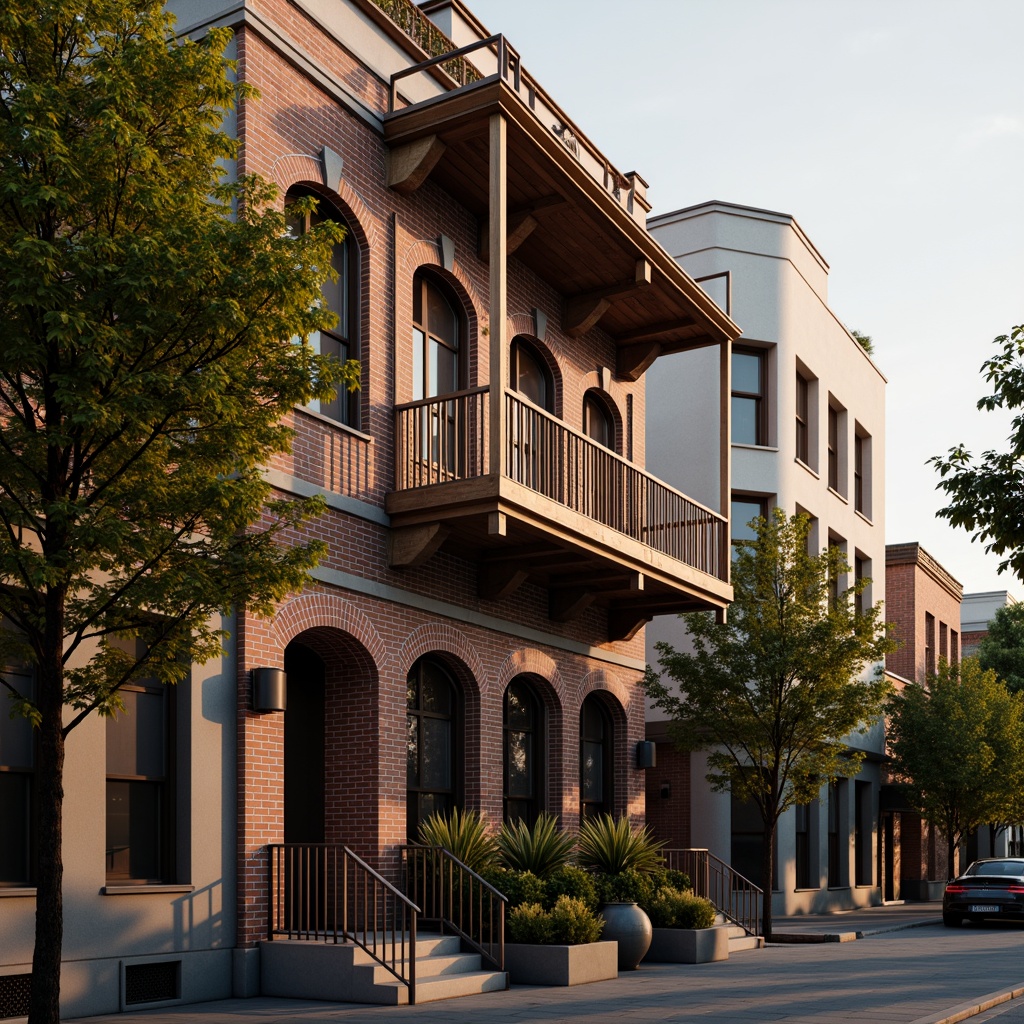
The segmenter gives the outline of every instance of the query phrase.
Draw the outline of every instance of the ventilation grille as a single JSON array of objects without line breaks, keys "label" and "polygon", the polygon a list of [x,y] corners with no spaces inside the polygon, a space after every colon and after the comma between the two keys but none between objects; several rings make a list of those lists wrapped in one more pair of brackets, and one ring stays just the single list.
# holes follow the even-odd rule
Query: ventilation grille
[{"label": "ventilation grille", "polygon": [[29,1013],[30,986],[31,974],[20,974],[16,975],[0,975],[0,1019],[25,1016]]},{"label": "ventilation grille", "polygon": [[180,960],[151,963],[126,965],[124,969],[125,985],[125,1005],[174,1000],[179,998]]}]

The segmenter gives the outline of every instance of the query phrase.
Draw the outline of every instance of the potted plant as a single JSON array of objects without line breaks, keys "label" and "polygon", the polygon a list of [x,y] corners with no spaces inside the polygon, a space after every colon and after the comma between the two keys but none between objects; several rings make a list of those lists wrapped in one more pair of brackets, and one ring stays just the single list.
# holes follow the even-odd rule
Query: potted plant
[{"label": "potted plant", "polygon": [[702,963],[728,959],[728,928],[715,926],[716,910],[711,901],[697,896],[684,885],[674,885],[666,878],[661,885],[656,885],[651,900],[644,906],[653,924],[652,942],[645,959],[653,962]]},{"label": "potted plant", "polygon": [[634,970],[648,950],[652,936],[651,921],[640,905],[652,897],[654,889],[649,876],[662,867],[661,844],[653,839],[648,827],[634,828],[625,817],[614,819],[608,814],[583,821],[578,840],[578,862],[594,872],[602,904],[601,913],[606,922],[605,937],[619,942],[619,970]]}]

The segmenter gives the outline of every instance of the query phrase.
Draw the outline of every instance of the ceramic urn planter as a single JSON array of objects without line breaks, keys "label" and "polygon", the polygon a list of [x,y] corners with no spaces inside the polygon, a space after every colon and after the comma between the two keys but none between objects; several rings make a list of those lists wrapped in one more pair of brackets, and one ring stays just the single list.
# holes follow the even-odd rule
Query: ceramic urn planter
[{"label": "ceramic urn planter", "polygon": [[651,943],[652,937],[652,925],[646,913],[634,902],[610,902],[603,905],[600,912],[605,921],[602,938],[618,942],[618,970],[634,970],[643,958]]}]

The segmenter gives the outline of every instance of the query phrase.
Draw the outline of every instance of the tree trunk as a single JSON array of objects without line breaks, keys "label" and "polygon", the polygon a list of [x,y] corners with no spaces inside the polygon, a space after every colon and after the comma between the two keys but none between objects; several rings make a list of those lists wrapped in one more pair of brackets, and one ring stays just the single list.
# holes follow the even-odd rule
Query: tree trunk
[{"label": "tree trunk", "polygon": [[[63,694],[62,646],[60,629],[53,626],[52,621],[47,623],[46,656],[37,667],[38,688],[36,698],[41,717],[38,739],[38,756],[33,783],[33,806],[35,822],[35,860],[36,904],[35,942],[32,965],[29,1024],[60,1024],[60,981],[63,927],[62,886],[62,826],[64,739],[62,730]],[[54,617],[62,626],[63,614]]]}]

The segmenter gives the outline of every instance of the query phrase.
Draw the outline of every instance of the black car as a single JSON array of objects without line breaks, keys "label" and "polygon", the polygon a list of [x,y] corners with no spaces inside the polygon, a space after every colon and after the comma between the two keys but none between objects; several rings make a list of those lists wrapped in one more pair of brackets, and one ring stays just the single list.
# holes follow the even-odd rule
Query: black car
[{"label": "black car", "polygon": [[994,858],[974,862],[959,876],[946,885],[943,898],[943,923],[949,927],[958,926],[965,917],[977,922],[988,917],[1024,921],[1024,858]]}]

